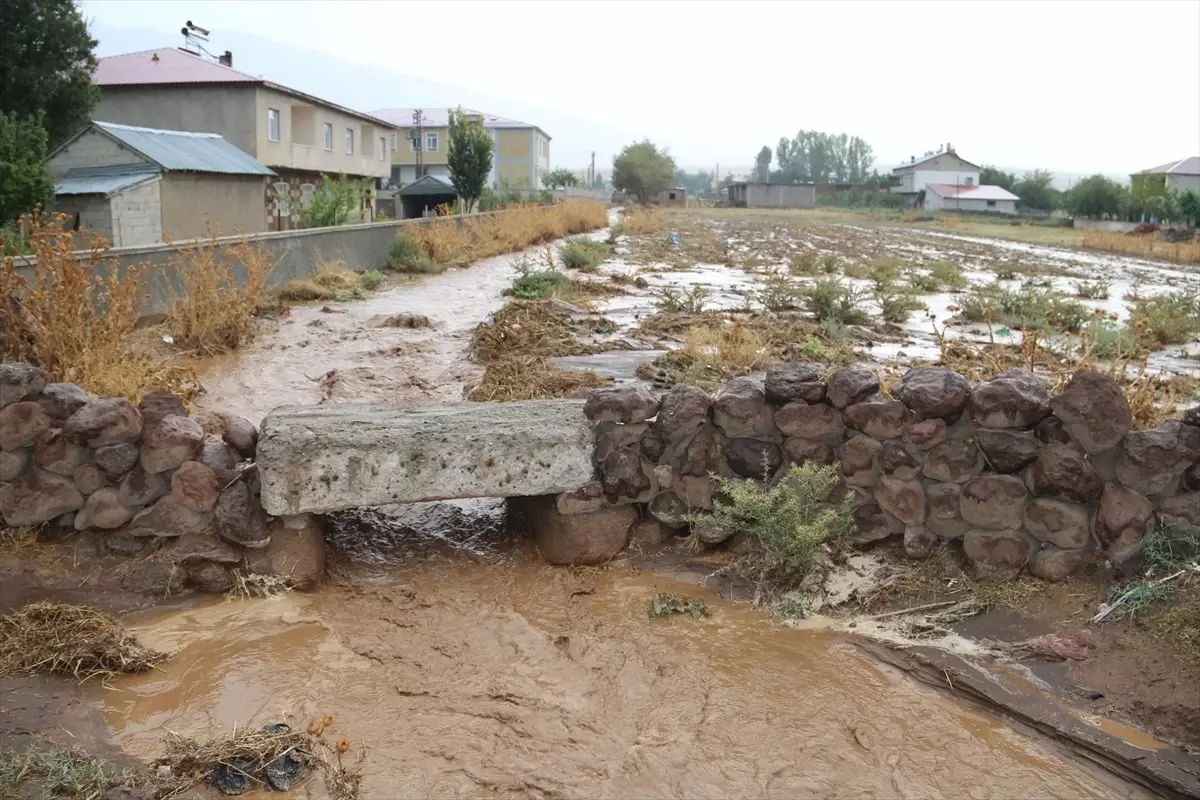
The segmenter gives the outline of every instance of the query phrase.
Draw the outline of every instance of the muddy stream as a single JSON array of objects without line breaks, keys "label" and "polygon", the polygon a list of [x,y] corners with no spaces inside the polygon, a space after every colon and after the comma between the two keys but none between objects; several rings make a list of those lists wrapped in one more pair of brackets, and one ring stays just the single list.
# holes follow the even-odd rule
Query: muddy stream
[{"label": "muddy stream", "polygon": [[[203,737],[218,729],[285,721],[301,727],[321,713],[335,716],[334,733],[368,749],[363,798],[432,797],[1142,797],[1144,791],[1059,753],[1052,744],[1011,728],[997,718],[875,663],[839,634],[784,626],[751,607],[630,567],[575,571],[541,565],[528,543],[503,533],[503,512],[477,502],[353,513],[334,523],[339,569],[317,592],[253,600],[215,600],[185,608],[136,614],[129,620],[147,644],[175,653],[159,672],[116,680],[105,692],[106,718],[129,755],[153,758],[165,731]],[[257,422],[276,405],[350,401],[455,402],[480,371],[466,355],[471,328],[502,305],[516,256],[503,256],[379,292],[365,301],[298,307],[241,351],[203,363],[198,374],[206,390],[198,405],[240,414]],[[650,620],[645,605],[655,587],[707,597],[712,617]],[[378,327],[379,318],[401,311],[429,315],[436,327],[416,330]],[[324,797],[321,781],[315,777],[291,796]],[[396,542],[405,517],[425,535]]]}]

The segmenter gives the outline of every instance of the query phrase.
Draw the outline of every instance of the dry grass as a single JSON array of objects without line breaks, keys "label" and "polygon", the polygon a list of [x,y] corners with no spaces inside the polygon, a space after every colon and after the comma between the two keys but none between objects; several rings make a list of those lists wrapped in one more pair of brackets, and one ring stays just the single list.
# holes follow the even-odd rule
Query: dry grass
[{"label": "dry grass", "polygon": [[568,397],[582,389],[602,387],[611,384],[609,380],[602,378],[592,371],[563,370],[555,368],[544,358],[532,357],[516,357],[490,363],[485,369],[484,376],[470,391],[468,400],[480,402],[507,402],[520,400],[561,398]]},{"label": "dry grass", "polygon": [[74,254],[74,240],[65,214],[48,215],[39,213],[32,216],[28,243],[36,260],[28,276],[18,273],[16,259],[6,256],[0,264],[0,294],[5,298],[0,308],[0,330],[4,330],[3,359],[39,365],[54,381],[72,382],[95,394],[125,396],[136,402],[148,388],[168,389],[187,396],[192,373],[171,360],[129,343],[137,321],[139,304],[146,292],[146,264],[116,270],[114,262],[107,262],[109,247],[104,239],[94,236],[85,255],[78,260]]},{"label": "dry grass", "polygon": [[284,301],[305,301],[324,300],[345,301],[365,298],[365,290],[376,288],[384,281],[382,274],[371,269],[360,273],[353,270],[343,261],[327,262],[316,269],[310,277],[289,280],[272,291],[275,296]]},{"label": "dry grass", "polygon": [[517,251],[570,235],[603,228],[608,222],[607,206],[597,201],[567,200],[550,206],[526,204],[511,208],[496,214],[440,219],[415,227],[409,232],[411,237],[429,257],[440,264],[463,266],[483,258]]},{"label": "dry grass", "polygon": [[1178,649],[1180,659],[1185,670],[1200,681],[1200,579],[1192,578],[1189,583],[1169,605],[1146,619],[1144,623],[1152,632],[1166,640]]},{"label": "dry grass", "polygon": [[144,672],[167,658],[166,654],[146,648],[110,615],[96,609],[66,604],[35,603],[0,618],[0,676],[44,674],[70,675],[81,681],[96,677],[109,678],[121,673]]},{"label": "dry grass", "polygon": [[1076,245],[1081,248],[1149,258],[1155,258],[1183,263],[1200,263],[1200,239],[1194,239],[1189,242],[1172,243],[1161,239],[1155,234],[1145,234],[1135,235],[1095,230],[1085,230],[1077,240]]},{"label": "dry grass", "polygon": [[250,788],[268,788],[268,766],[274,770],[290,759],[296,771],[306,771],[319,762],[313,751],[313,737],[305,731],[294,731],[283,724],[259,729],[235,729],[233,733],[203,742],[168,732],[164,741],[165,754],[155,761],[154,767],[170,766],[170,777],[154,780],[158,798],[170,798],[179,796],[212,777],[218,769],[236,779],[250,783]]},{"label": "dry grass", "polygon": [[621,226],[626,233],[638,235],[655,233],[663,228],[665,224],[665,217],[659,209],[639,206],[633,206],[625,210],[622,215]]},{"label": "dry grass", "polygon": [[277,262],[261,245],[252,245],[245,239],[231,246],[218,245],[215,231],[210,230],[205,238],[180,248],[169,263],[178,295],[165,322],[178,346],[206,354],[222,353],[236,348],[251,335],[254,325],[253,317],[263,305],[266,283]]},{"label": "dry grass", "polygon": [[289,578],[282,576],[253,573],[245,573],[236,569],[231,572],[235,584],[226,592],[226,596],[232,599],[247,599],[255,597],[274,597],[285,593],[293,589],[292,582]]}]

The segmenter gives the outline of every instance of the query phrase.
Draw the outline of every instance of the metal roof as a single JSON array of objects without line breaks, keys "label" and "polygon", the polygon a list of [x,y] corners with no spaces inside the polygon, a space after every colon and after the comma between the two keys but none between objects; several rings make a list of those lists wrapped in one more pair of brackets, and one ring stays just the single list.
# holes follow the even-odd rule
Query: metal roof
[{"label": "metal roof", "polygon": [[[538,129],[549,139],[549,135],[538,126],[488,113],[462,107],[463,113],[482,117],[484,128],[523,129]],[[389,108],[374,110],[371,114],[388,122],[398,128],[412,127],[412,116],[416,108]],[[455,108],[445,107],[443,108],[422,108],[422,125],[429,127],[449,127],[449,112]]]},{"label": "metal roof", "polygon": [[1019,200],[1018,196],[998,186],[992,185],[962,185],[940,184],[926,184],[926,188],[944,198],[948,197],[960,199],[981,200]]},{"label": "metal roof", "polygon": [[1188,175],[1200,175],[1200,156],[1193,156],[1141,171],[1134,174],[1165,174]]},{"label": "metal roof", "polygon": [[274,176],[274,172],[217,134],[162,130],[94,121],[94,127],[167,170],[231,174]]},{"label": "metal roof", "polygon": [[126,165],[72,169],[55,184],[55,195],[81,195],[100,194],[109,197],[140,184],[158,178],[161,174],[161,169],[155,164],[134,164]]},{"label": "metal roof", "polygon": [[449,177],[437,175],[425,175],[400,189],[399,194],[403,196],[445,194],[458,195]]},{"label": "metal roof", "polygon": [[950,155],[956,157],[964,163],[977,168],[978,166],[966,161],[954,151],[950,150],[944,150],[926,155],[901,164],[893,169],[893,172],[915,166],[937,158],[944,155]]}]

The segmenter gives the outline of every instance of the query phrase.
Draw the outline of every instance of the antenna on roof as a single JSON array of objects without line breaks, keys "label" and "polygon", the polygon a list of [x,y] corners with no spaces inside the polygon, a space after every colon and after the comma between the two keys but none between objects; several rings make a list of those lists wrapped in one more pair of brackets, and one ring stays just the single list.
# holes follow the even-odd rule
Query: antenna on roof
[{"label": "antenna on roof", "polygon": [[181,31],[185,39],[183,50],[195,56],[205,55],[224,66],[232,67],[232,53],[228,50],[219,56],[211,54],[200,42],[208,42],[212,31],[201,27],[188,20]]}]

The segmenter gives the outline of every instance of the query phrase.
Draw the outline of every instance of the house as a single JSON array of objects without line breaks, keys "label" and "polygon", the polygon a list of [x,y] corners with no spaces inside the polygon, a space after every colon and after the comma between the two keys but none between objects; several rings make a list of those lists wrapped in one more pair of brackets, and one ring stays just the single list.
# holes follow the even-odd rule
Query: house
[{"label": "house", "polygon": [[[390,139],[392,184],[402,187],[424,175],[449,175],[447,163],[449,114],[452,108],[390,108],[371,111],[372,115],[386,121],[400,132]],[[493,162],[489,183],[492,188],[540,188],[542,174],[550,170],[550,136],[535,125],[464,108],[463,113],[479,120],[491,135],[494,143]],[[422,174],[418,176],[418,161]]]},{"label": "house", "polygon": [[177,241],[203,236],[210,224],[217,233],[259,233],[268,229],[266,194],[275,173],[217,134],[152,129],[94,121],[53,151],[47,158],[47,166],[56,179],[54,208],[73,217],[73,229],[97,232],[116,246],[152,245],[168,239]]},{"label": "house", "polygon": [[959,157],[948,142],[940,152],[926,154],[919,158],[914,157],[909,161],[893,169],[892,174],[899,179],[899,185],[892,187],[893,192],[915,196],[925,189],[928,184],[938,184],[968,186],[978,186],[980,182],[980,167]]},{"label": "house", "polygon": [[998,186],[990,185],[967,185],[930,183],[925,186],[923,209],[931,211],[939,211],[943,210],[1009,214],[1013,215],[1017,213],[1016,204],[1019,199],[1016,195]]},{"label": "house", "polygon": [[1200,156],[1193,156],[1145,170],[1131,175],[1131,182],[1136,190],[1141,183],[1144,187],[1143,192],[1147,195],[1170,193],[1187,190],[1200,192]]},{"label": "house", "polygon": [[453,204],[458,198],[458,194],[448,177],[441,175],[426,175],[404,186],[398,191],[401,207],[401,218],[407,219],[435,214],[438,207]]},{"label": "house", "polygon": [[729,186],[729,205],[738,207],[759,208],[810,208],[816,206],[816,193],[814,184],[781,184],[747,181],[737,181]]},{"label": "house", "polygon": [[686,193],[686,189],[682,187],[676,187],[671,189],[660,192],[658,196],[658,204],[666,206],[687,206]]},{"label": "house", "polygon": [[[397,130],[386,121],[234,69],[229,55],[220,64],[178,48],[162,48],[101,58],[92,79],[101,89],[101,98],[92,116],[99,121],[169,130],[215,133],[279,175],[267,197],[270,230],[284,230],[298,226],[302,206],[322,175],[344,175],[375,180],[390,177],[389,142]],[[369,198],[363,205],[373,212]]]}]

